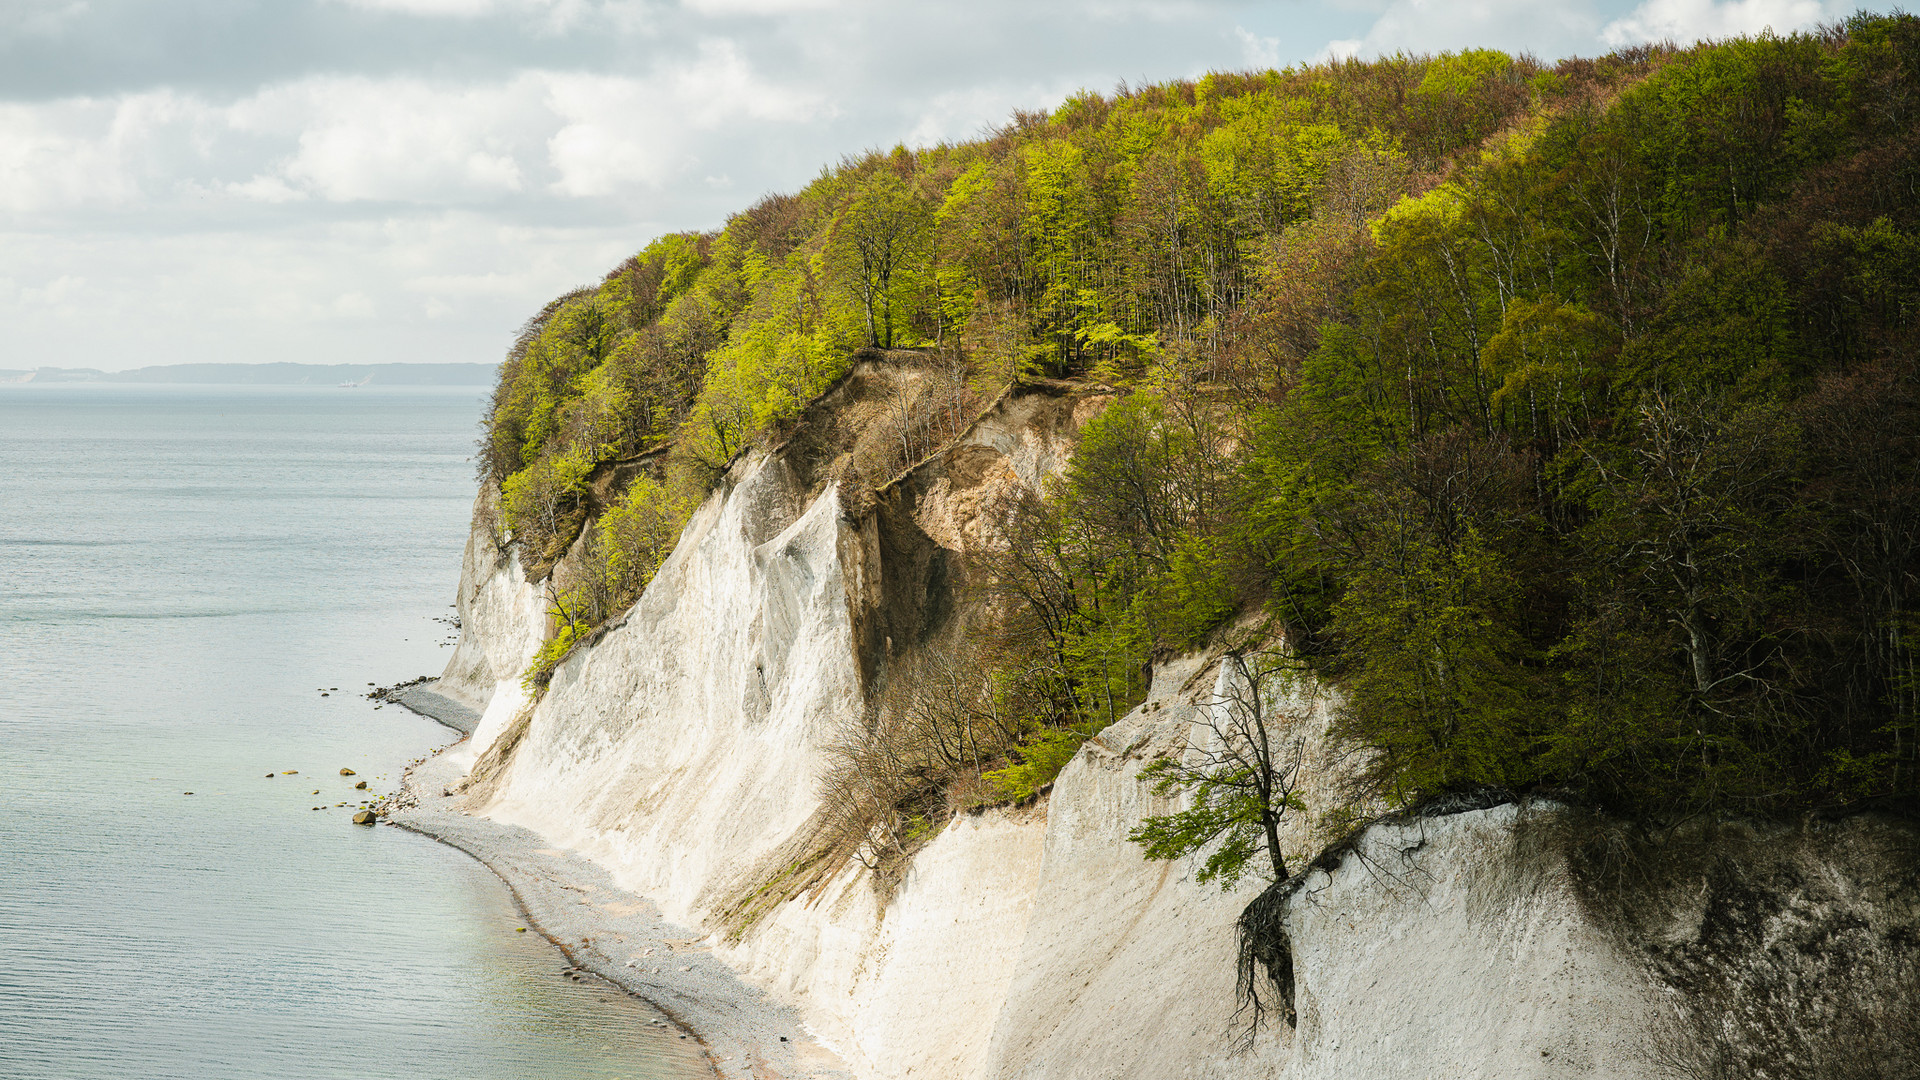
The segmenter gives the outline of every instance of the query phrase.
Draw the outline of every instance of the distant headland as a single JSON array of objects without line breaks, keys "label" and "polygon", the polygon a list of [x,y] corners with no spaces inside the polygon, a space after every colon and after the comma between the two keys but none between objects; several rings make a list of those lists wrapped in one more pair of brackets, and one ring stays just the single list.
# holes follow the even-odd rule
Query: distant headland
[{"label": "distant headland", "polygon": [[429,363],[319,364],[274,362],[270,363],[199,363],[153,366],[114,372],[88,368],[41,367],[29,370],[0,370],[0,383],[83,382],[289,385],[344,385],[424,386],[493,385],[498,365],[490,363]]}]

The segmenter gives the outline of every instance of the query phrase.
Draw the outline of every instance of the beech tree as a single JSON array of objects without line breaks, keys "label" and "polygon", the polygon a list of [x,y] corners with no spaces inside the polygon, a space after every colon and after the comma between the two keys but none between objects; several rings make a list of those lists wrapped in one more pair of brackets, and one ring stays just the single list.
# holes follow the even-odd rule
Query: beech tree
[{"label": "beech tree", "polygon": [[1224,694],[1207,704],[1195,726],[1205,731],[1183,754],[1157,759],[1142,772],[1159,797],[1191,793],[1190,807],[1174,814],[1149,817],[1128,835],[1150,859],[1172,859],[1191,854],[1219,841],[1196,877],[1203,884],[1218,879],[1224,889],[1234,887],[1261,854],[1275,882],[1286,881],[1289,875],[1278,832],[1287,814],[1304,808],[1297,795],[1304,753],[1304,738],[1291,716],[1276,713],[1273,706],[1294,666],[1286,657],[1272,652],[1248,652],[1236,649],[1228,652]]},{"label": "beech tree", "polygon": [[894,342],[896,296],[908,269],[924,261],[924,250],[931,241],[932,214],[930,208],[890,174],[882,173],[867,181],[837,222],[829,248],[830,259],[838,265],[864,309],[867,341],[870,347],[891,348]]}]

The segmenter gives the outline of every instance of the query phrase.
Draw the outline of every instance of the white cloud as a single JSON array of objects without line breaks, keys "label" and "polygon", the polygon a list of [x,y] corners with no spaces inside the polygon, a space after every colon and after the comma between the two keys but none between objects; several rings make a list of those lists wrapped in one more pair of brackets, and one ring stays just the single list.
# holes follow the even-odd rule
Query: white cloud
[{"label": "white cloud", "polygon": [[1758,33],[1769,27],[1784,34],[1852,11],[1853,0],[1645,0],[1624,15],[1617,0],[1561,0],[1551,4],[1531,0],[1388,0],[1364,36],[1329,40],[1315,59],[1376,56],[1399,51],[1430,53],[1473,47],[1497,47],[1513,52],[1530,52],[1547,61],[1564,55],[1591,54],[1629,44],[1669,39],[1682,43]]},{"label": "white cloud", "polygon": [[496,204],[531,193],[570,198],[604,198],[727,170],[689,171],[713,151],[720,132],[758,124],[792,125],[834,116],[816,91],[773,83],[759,75],[736,45],[712,39],[691,50],[691,56],[643,75],[527,71],[494,81],[450,82],[408,77],[318,76],[272,85],[227,102],[160,89],[108,99],[80,98],[37,104],[0,104],[0,210],[22,213],[112,207],[151,211],[206,197],[274,206],[298,203],[412,203],[429,206]]},{"label": "white cloud", "polygon": [[417,201],[440,205],[512,194],[525,186],[515,150],[538,151],[543,129],[553,123],[541,104],[543,86],[441,87],[410,79],[317,78],[271,87],[238,101],[218,102],[165,90],[129,94],[115,99],[72,99],[32,105],[0,105],[0,208],[21,214],[92,207],[152,208],[210,194],[271,205],[313,197],[330,201]]},{"label": "white cloud", "polygon": [[93,102],[74,102],[57,109],[13,105],[0,107],[0,208],[19,213],[86,199],[112,203],[127,198],[132,191],[122,183],[110,149],[96,133],[92,139],[72,129],[101,128],[103,107]]},{"label": "white cloud", "polygon": [[1330,40],[1314,58],[1315,63],[1330,60],[1345,60],[1357,56],[1366,43],[1365,39],[1357,38]]},{"label": "white cloud", "polygon": [[393,12],[419,16],[459,17],[470,18],[491,14],[500,6],[495,0],[335,0],[344,6],[358,9]]},{"label": "white cloud", "polygon": [[378,313],[373,300],[364,293],[356,291],[342,294],[336,297],[330,306],[330,314],[336,318],[360,321],[372,319]]},{"label": "white cloud", "polygon": [[0,208],[21,214],[51,208],[93,204],[115,206],[137,204],[148,188],[173,182],[201,151],[206,117],[197,104],[166,89],[107,99],[81,98],[34,105],[0,104]]},{"label": "white cloud", "polygon": [[558,174],[550,190],[573,197],[603,197],[633,183],[655,187],[691,162],[669,103],[652,88],[635,80],[611,76],[565,75],[553,79],[547,89],[547,105],[563,122],[547,141],[548,162]]},{"label": "white cloud", "polygon": [[[114,368],[196,360],[246,362],[274,359],[327,363],[349,355],[372,362],[426,360],[490,361],[498,358],[519,322],[546,298],[590,280],[659,230],[505,227],[476,212],[451,212],[424,218],[387,218],[335,225],[309,225],[262,232],[119,233],[115,232],[0,233],[0,248],[18,288],[0,288],[0,324],[8,326],[0,367],[30,367],[45,363]],[[76,265],[96,268],[83,276],[59,269]]]},{"label": "white cloud", "polygon": [[801,123],[822,110],[818,94],[765,82],[751,69],[732,42],[713,40],[702,42],[691,62],[648,79],[578,74],[550,75],[546,103],[563,123],[548,141],[549,162],[558,174],[551,190],[571,197],[600,197],[634,184],[657,186],[699,164],[701,156],[695,148],[697,134],[742,122]]},{"label": "white cloud", "polygon": [[574,15],[587,6],[580,0],[331,0],[345,7],[425,17],[445,17],[471,19],[500,14],[557,14]]},{"label": "white cloud", "polygon": [[1246,66],[1252,69],[1261,70],[1276,68],[1280,65],[1280,39],[1276,37],[1262,37],[1240,26],[1235,26],[1234,35],[1241,43]]},{"label": "white cloud", "polygon": [[909,146],[920,147],[932,146],[942,141],[958,141],[973,137],[1008,121],[1016,108],[1054,107],[1076,88],[1072,83],[1063,81],[1049,85],[1029,82],[995,83],[939,94],[923,104],[917,114],[910,118],[911,127],[903,141]]},{"label": "white cloud", "polygon": [[308,197],[306,192],[292,187],[282,177],[261,175],[244,182],[229,182],[220,189],[226,193],[247,200],[271,204],[277,204],[301,201]]},{"label": "white cloud", "polygon": [[82,277],[64,275],[50,281],[44,287],[21,289],[18,297],[22,303],[44,307],[56,307],[64,305],[73,298],[85,287],[86,279]]},{"label": "white cloud", "polygon": [[1530,52],[1545,59],[1591,50],[1599,23],[1592,0],[1558,0],[1549,4],[1531,0],[1391,0],[1363,37],[1330,40],[1316,59],[1376,56],[1396,52],[1431,53],[1477,47],[1501,48],[1515,53]]},{"label": "white cloud", "polygon": [[1165,23],[1180,20],[1194,20],[1206,17],[1210,5],[1203,0],[1079,0],[1068,8],[1083,17],[1108,21],[1125,21],[1140,20]]},{"label": "white cloud", "polygon": [[522,170],[515,157],[517,129],[538,121],[529,115],[534,88],[515,84],[444,88],[411,80],[319,79],[273,90],[236,108],[254,123],[268,117],[269,130],[283,135],[297,130],[297,150],[280,169],[289,182],[332,201],[393,200],[446,203],[513,193],[523,189]]},{"label": "white cloud", "polygon": [[647,0],[326,0],[342,7],[424,19],[458,20],[472,23],[490,19],[505,19],[533,32],[534,37],[562,36],[598,15],[606,16],[633,29],[633,9],[645,4]]},{"label": "white cloud", "polygon": [[708,39],[699,44],[697,54],[692,63],[668,69],[662,83],[672,102],[697,126],[711,128],[739,119],[792,122],[808,119],[821,109],[820,93],[798,86],[777,85],[761,78],[751,67],[736,44],[726,39]]},{"label": "white cloud", "polygon": [[1838,17],[1852,10],[1853,3],[1812,0],[1646,0],[1625,17],[1611,22],[1601,31],[1601,38],[1610,48],[1647,41],[1671,40],[1680,43],[1757,34],[1768,29],[1782,34],[1811,26],[1823,20]]}]

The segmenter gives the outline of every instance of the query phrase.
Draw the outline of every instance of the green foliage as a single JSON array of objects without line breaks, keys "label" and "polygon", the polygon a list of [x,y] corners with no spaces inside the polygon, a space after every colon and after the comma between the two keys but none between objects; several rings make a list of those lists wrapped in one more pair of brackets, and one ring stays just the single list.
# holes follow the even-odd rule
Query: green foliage
[{"label": "green foliage", "polygon": [[[1257,860],[1264,844],[1259,799],[1251,792],[1251,771],[1234,767],[1195,781],[1189,807],[1172,814],[1149,817],[1129,833],[1129,840],[1142,846],[1144,858],[1169,861],[1211,848],[1194,879],[1201,884],[1218,881],[1223,890],[1233,889],[1250,869],[1258,870]],[[1160,758],[1142,772],[1142,779],[1153,783],[1156,796],[1167,797],[1184,791],[1185,783],[1175,761]],[[1289,809],[1300,808],[1296,799]]]},{"label": "green foliage", "polygon": [[615,287],[610,291],[618,300],[628,329],[635,330],[654,324],[669,310],[674,300],[691,289],[709,262],[711,238],[700,234],[679,233],[661,236],[609,275],[608,282]]},{"label": "green foliage", "polygon": [[858,302],[864,315],[867,346],[892,349],[905,314],[922,292],[922,282],[931,277],[933,211],[924,198],[909,190],[897,177],[883,170],[861,184],[850,203],[835,221],[827,247],[827,259],[843,285]]},{"label": "green foliage", "polygon": [[1553,713],[1553,697],[1544,695],[1530,667],[1527,644],[1518,632],[1512,573],[1498,554],[1471,529],[1451,544],[1418,533],[1376,538],[1370,557],[1355,572],[1331,612],[1329,631],[1340,642],[1355,645],[1344,683],[1350,695],[1338,732],[1380,751],[1375,764],[1381,788],[1396,802],[1453,788],[1524,787],[1538,778],[1529,771],[1529,736],[1545,728]]},{"label": "green foliage", "polygon": [[1506,77],[1513,69],[1513,60],[1501,51],[1486,49],[1476,49],[1457,53],[1444,54],[1429,64],[1415,92],[1419,97],[1431,99],[1470,97],[1487,81]]},{"label": "green foliage", "polygon": [[[1862,14],[1830,32],[1637,50],[1550,66],[1488,50],[1331,63],[1089,94],[965,144],[850,158],[795,195],[769,197],[712,232],[661,237],[594,287],[564,295],[527,322],[503,365],[481,453],[529,566],[551,557],[596,509],[593,620],[632,602],[711,480],[877,345],[939,350],[987,396],[1013,381],[1066,376],[1116,391],[1048,497],[1002,508],[1006,548],[980,566],[992,614],[981,663],[1012,704],[997,712],[1010,792],[1042,786],[1067,749],[1141,700],[1154,652],[1202,644],[1236,613],[1266,605],[1313,674],[1343,689],[1339,733],[1373,763],[1374,794],[1398,803],[1478,785],[1557,789],[1628,808],[1789,807],[1920,790],[1916,569],[1920,398],[1920,146],[1912,135],[1920,81],[1920,19]],[[651,453],[694,482],[595,496],[584,485]]]},{"label": "green foliage", "polygon": [[[554,636],[542,643],[521,680],[522,686],[531,693],[544,689],[554,670],[580,640],[592,632],[593,627],[588,624],[561,617]],[[564,616],[564,612],[557,607],[552,614]]]},{"label": "green foliage", "polygon": [[1156,758],[1142,773],[1156,796],[1169,800],[1185,796],[1186,807],[1171,814],[1149,816],[1128,835],[1148,859],[1170,860],[1209,851],[1196,880],[1203,884],[1216,880],[1230,890],[1250,871],[1282,882],[1289,876],[1278,833],[1284,817],[1305,807],[1297,794],[1305,741],[1297,729],[1297,718],[1275,714],[1280,697],[1296,688],[1298,667],[1288,656],[1272,653],[1248,654],[1236,648],[1225,656],[1227,694],[1202,706],[1207,735],[1173,755]]},{"label": "green foliage", "polygon": [[676,499],[667,487],[644,475],[630,483],[625,492],[596,519],[590,560],[598,565],[601,586],[607,598],[599,605],[609,613],[624,609],[638,597],[667,558],[693,509],[685,499]]},{"label": "green foliage", "polygon": [[1174,647],[1189,648],[1201,645],[1207,634],[1227,621],[1239,606],[1240,597],[1231,576],[1225,547],[1209,537],[1187,536],[1177,543],[1169,557],[1167,569],[1154,584],[1153,596],[1162,639]]},{"label": "green foliage", "polygon": [[[1200,885],[1218,880],[1224,890],[1234,888],[1260,851],[1259,819],[1251,800],[1236,782],[1245,781],[1246,773],[1237,771],[1221,776],[1222,784],[1202,783],[1191,799],[1192,805],[1174,814],[1151,817],[1129,833],[1129,840],[1141,846],[1147,859],[1168,860],[1184,857],[1219,841],[1203,863],[1195,879]],[[1142,772],[1142,779],[1154,782],[1156,794],[1164,797],[1178,790],[1176,785],[1160,790],[1170,777],[1171,762],[1161,758]]]},{"label": "green foliage", "polygon": [[1480,49],[1442,55],[1429,63],[1411,94],[1421,120],[1420,133],[1436,146],[1480,141],[1493,133],[1529,95],[1527,75],[1508,55],[1494,50]]},{"label": "green foliage", "polygon": [[1210,194],[1227,204],[1241,233],[1248,237],[1277,232],[1308,217],[1327,173],[1347,147],[1348,140],[1336,125],[1325,123],[1291,124],[1287,121],[1288,103],[1263,94],[1233,102],[1234,107],[1222,107],[1232,117],[1208,134],[1199,148]]},{"label": "green foliage", "polygon": [[1087,736],[1073,729],[1047,729],[1037,734],[1012,752],[1016,759],[1003,768],[986,772],[982,777],[1005,798],[1018,801],[1032,797],[1052,782],[1072,759]]},{"label": "green foliage", "polygon": [[576,445],[559,453],[540,457],[526,467],[509,476],[502,485],[502,507],[507,524],[513,535],[534,557],[549,557],[554,543],[570,541],[571,537],[563,534],[563,528],[578,508],[585,480],[596,464],[592,453]]},{"label": "green foliage", "polygon": [[[1911,282],[1920,257],[1905,245],[1920,205],[1866,179],[1864,169],[1915,175],[1914,144],[1845,104],[1907,78],[1920,56],[1912,18],[1862,20],[1844,36],[1735,40],[1674,55],[1608,105],[1555,112],[1376,221],[1367,265],[1279,405],[1259,416],[1244,460],[1238,545],[1260,564],[1273,607],[1315,670],[1345,692],[1336,734],[1371,751],[1373,791],[1395,804],[1475,786],[1569,790],[1628,812],[1800,806],[1916,790],[1907,640],[1914,552],[1891,509],[1840,511],[1827,491],[1891,507],[1854,484],[1870,471],[1885,494],[1919,470],[1905,400],[1916,373]],[[1420,96],[1506,80],[1495,56],[1429,67]],[[1879,536],[1883,555],[1861,561],[1866,535]],[[1851,441],[1837,437],[1837,415],[1855,416]],[[1897,62],[1881,42],[1905,42]]]}]

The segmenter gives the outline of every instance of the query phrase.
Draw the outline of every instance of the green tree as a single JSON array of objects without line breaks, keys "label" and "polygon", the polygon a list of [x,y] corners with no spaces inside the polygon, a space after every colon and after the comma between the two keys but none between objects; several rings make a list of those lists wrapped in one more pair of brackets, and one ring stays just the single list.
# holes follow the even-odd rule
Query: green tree
[{"label": "green tree", "polygon": [[867,345],[888,349],[894,346],[898,307],[910,272],[924,264],[932,235],[933,215],[931,207],[891,173],[880,172],[865,182],[837,221],[829,248],[830,257],[864,309]]},{"label": "green tree", "polygon": [[1150,816],[1128,835],[1149,859],[1174,860],[1215,845],[1196,878],[1202,884],[1217,880],[1228,890],[1255,866],[1277,883],[1289,876],[1279,832],[1287,815],[1304,809],[1297,792],[1302,776],[1305,740],[1299,712],[1276,709],[1279,699],[1298,686],[1299,663],[1280,654],[1236,649],[1225,654],[1221,696],[1202,704],[1202,718],[1192,729],[1199,736],[1173,755],[1158,758],[1141,773],[1163,799],[1190,794],[1188,807],[1169,815]]}]

